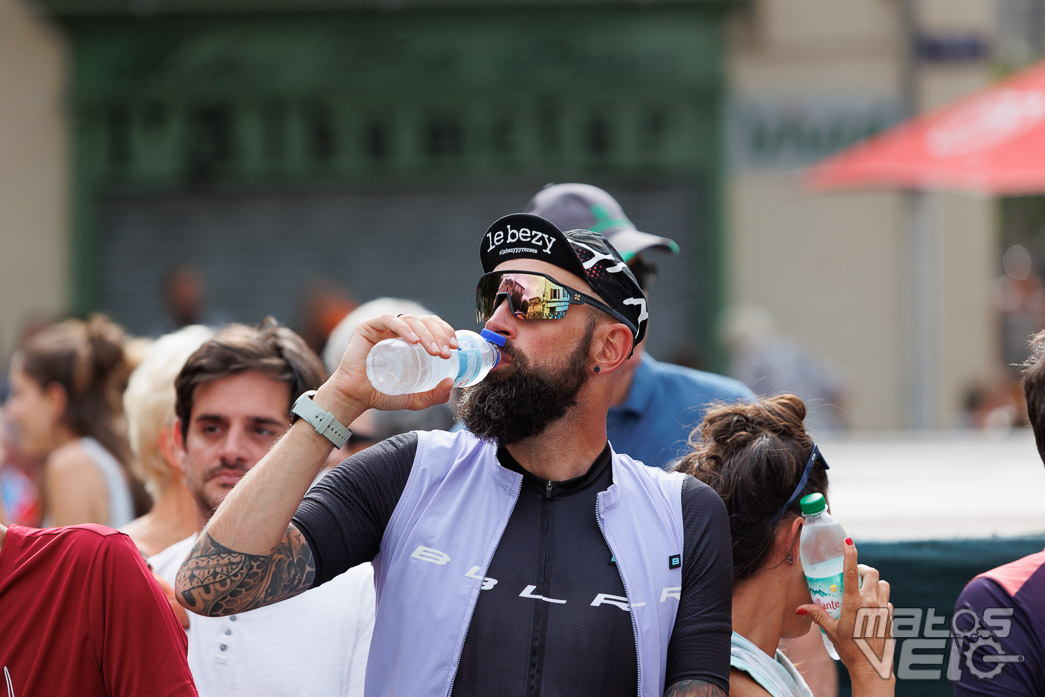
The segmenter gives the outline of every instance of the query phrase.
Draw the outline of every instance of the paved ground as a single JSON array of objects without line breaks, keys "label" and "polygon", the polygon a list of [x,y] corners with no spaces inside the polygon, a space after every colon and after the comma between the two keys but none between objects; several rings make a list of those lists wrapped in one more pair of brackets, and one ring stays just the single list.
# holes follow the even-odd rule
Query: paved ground
[{"label": "paved ground", "polygon": [[1027,429],[1000,435],[954,432],[919,435],[890,433],[854,434],[823,439],[819,445],[831,467],[829,499],[833,513],[859,545],[859,540],[880,541],[1005,537],[1041,535],[1045,547],[1045,466],[1038,456],[1032,433]]}]

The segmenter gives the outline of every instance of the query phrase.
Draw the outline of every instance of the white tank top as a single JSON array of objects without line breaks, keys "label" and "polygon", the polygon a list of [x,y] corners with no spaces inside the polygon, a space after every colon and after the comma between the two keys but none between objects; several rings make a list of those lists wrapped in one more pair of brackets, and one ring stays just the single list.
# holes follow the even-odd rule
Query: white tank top
[{"label": "white tank top", "polygon": [[124,471],[118,460],[94,439],[89,437],[83,437],[79,441],[84,450],[101,471],[105,480],[109,496],[109,519],[106,525],[113,528],[119,528],[134,519],[133,501]]}]

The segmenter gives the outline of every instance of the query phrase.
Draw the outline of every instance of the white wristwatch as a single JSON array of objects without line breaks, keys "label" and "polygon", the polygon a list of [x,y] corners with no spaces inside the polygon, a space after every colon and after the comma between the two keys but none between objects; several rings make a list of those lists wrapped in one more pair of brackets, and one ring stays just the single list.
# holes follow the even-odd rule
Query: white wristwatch
[{"label": "white wristwatch", "polygon": [[338,449],[342,448],[351,436],[351,431],[337,420],[333,414],[314,403],[312,397],[316,394],[316,390],[309,390],[300,395],[292,405],[290,418],[292,425],[298,416],[314,427],[315,431],[327,439]]}]

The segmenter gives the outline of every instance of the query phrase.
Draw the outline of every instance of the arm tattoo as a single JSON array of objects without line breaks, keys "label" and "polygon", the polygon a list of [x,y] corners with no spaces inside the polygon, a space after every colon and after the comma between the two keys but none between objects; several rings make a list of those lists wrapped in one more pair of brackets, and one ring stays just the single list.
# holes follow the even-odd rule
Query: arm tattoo
[{"label": "arm tattoo", "polygon": [[269,555],[256,555],[237,552],[223,546],[204,531],[177,573],[176,586],[179,602],[189,610],[205,616],[222,616],[246,611],[287,599],[310,588],[316,575],[315,561],[304,537],[295,526],[289,525],[285,535]]},{"label": "arm tattoo", "polygon": [[700,680],[684,680],[672,684],[665,692],[664,697],[727,697],[728,693],[721,688],[713,684]]}]

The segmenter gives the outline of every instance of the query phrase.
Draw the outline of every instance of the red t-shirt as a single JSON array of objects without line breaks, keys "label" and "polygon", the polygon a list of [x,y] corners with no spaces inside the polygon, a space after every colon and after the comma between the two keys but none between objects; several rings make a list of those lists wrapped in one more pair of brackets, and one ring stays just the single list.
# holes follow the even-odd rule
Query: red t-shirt
[{"label": "red t-shirt", "polygon": [[197,697],[186,659],[187,639],[159,588],[154,584],[140,553],[126,535],[96,524],[47,529],[37,529],[11,525],[0,549],[0,696],[19,697]]}]

